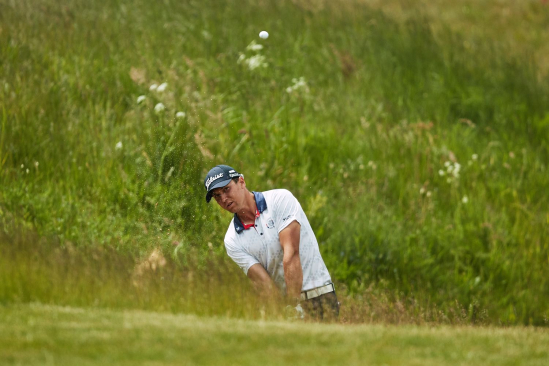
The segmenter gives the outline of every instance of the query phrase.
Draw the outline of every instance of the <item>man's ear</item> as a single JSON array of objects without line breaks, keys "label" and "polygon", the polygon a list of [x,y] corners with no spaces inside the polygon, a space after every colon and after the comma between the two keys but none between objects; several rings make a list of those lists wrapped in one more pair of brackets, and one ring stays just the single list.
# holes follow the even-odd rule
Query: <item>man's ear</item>
[{"label": "man's ear", "polygon": [[243,176],[240,176],[239,178],[239,182],[244,188],[246,185],[246,184]]}]

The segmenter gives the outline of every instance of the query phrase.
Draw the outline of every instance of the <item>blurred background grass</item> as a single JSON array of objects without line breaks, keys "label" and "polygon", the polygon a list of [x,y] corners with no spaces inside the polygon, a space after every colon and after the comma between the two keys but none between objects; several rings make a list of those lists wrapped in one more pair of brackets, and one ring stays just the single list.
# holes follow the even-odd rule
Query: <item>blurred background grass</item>
[{"label": "blurred background grass", "polygon": [[[203,176],[211,166],[226,162],[245,174],[249,189],[289,188],[301,202],[317,234],[324,259],[349,309],[363,309],[352,321],[479,321],[503,324],[546,324],[548,314],[549,151],[548,5],[542,1],[457,1],[411,2],[402,0],[333,2],[319,1],[161,1],[16,1],[0,0],[0,96],[1,114],[0,161],[0,219],[4,233],[0,242],[0,301],[139,308],[256,317],[261,315],[242,274],[226,258],[222,240],[231,216],[204,202]],[[133,281],[140,264],[146,262],[147,284]],[[165,263],[153,266],[148,260],[156,252]],[[271,32],[268,40],[258,39],[260,29]],[[166,82],[166,89],[151,88]]]}]

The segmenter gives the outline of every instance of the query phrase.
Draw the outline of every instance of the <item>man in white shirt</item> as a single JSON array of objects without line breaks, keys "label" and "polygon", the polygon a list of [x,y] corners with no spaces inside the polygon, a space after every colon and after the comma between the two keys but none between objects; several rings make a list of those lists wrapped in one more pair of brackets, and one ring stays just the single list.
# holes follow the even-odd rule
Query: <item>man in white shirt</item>
[{"label": "man in white shirt", "polygon": [[332,280],[321,256],[316,238],[305,214],[296,198],[288,190],[278,189],[262,192],[248,192],[243,175],[226,165],[218,165],[209,171],[204,181],[207,192],[206,199],[207,203],[213,197],[222,208],[234,214],[224,239],[227,253],[252,281],[256,288],[263,294],[271,293],[275,285],[278,287],[299,313],[303,307],[311,317],[321,319],[333,319],[339,315],[339,305]]}]

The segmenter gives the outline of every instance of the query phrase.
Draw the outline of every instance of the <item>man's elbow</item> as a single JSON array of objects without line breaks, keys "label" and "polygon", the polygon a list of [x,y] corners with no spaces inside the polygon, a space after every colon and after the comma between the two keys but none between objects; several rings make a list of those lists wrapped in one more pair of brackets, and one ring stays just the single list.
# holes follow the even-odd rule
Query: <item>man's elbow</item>
[{"label": "man's elbow", "polygon": [[269,289],[272,287],[272,280],[269,278],[258,278],[253,281],[254,285],[260,288]]},{"label": "man's elbow", "polygon": [[285,253],[283,260],[283,265],[285,268],[294,264],[296,264],[300,263],[299,251],[297,250],[293,250],[292,248],[291,253]]}]

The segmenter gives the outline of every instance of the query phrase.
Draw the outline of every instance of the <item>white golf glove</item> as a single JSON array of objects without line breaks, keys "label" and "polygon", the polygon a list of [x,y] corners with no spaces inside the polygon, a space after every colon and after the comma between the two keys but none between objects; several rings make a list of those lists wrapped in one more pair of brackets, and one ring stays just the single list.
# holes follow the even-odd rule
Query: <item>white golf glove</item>
[{"label": "white golf glove", "polygon": [[297,306],[287,305],[285,309],[285,314],[287,319],[290,320],[296,320],[294,319],[300,320],[304,319],[305,315],[305,313],[301,305],[298,302]]}]

